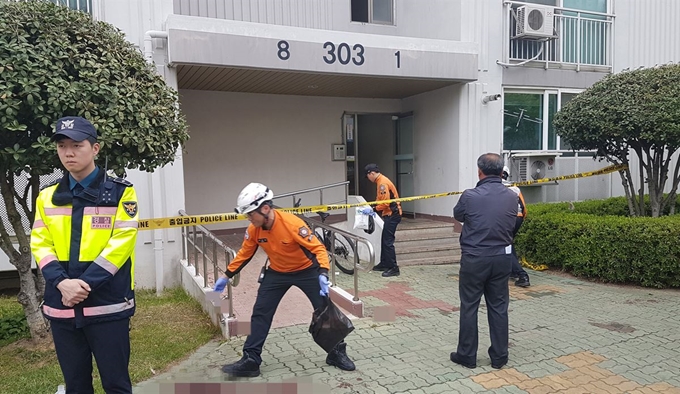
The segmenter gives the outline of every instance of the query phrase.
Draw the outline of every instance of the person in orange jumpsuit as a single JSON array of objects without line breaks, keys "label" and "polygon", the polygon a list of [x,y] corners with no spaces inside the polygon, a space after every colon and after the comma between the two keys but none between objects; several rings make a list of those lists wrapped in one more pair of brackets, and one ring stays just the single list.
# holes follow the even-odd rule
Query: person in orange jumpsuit
[{"label": "person in orange jumpsuit", "polygon": [[[222,371],[232,376],[245,377],[255,377],[260,375],[261,353],[279,303],[291,286],[296,286],[302,290],[316,309],[323,305],[323,298],[329,295],[329,281],[328,277],[329,263],[327,251],[303,220],[292,214],[275,210],[272,206],[273,192],[266,186],[259,183],[251,183],[243,189],[238,197],[235,211],[239,214],[246,214],[250,223],[245,233],[242,245],[236,256],[227,267],[226,275],[217,280],[214,290],[221,293],[230,279],[239,272],[250,262],[258,248],[262,247],[269,258],[269,265],[264,272],[264,276],[261,280],[251,319],[251,332],[244,344],[242,358],[237,362],[223,366]],[[341,341],[327,356],[326,363],[344,370],[351,371],[355,369],[355,365],[347,355],[345,342]]]},{"label": "person in orange jumpsuit", "polygon": [[[375,205],[374,209],[381,217],[384,222],[381,238],[381,252],[380,263],[373,267],[373,271],[383,271],[382,277],[400,276],[400,271],[397,262],[394,244],[396,229],[401,220],[402,212],[401,206],[399,202],[392,202]],[[384,175],[380,173],[379,167],[375,164],[369,164],[364,168],[367,179],[376,184],[377,190],[377,194],[376,201],[398,199],[399,195],[393,183]],[[363,213],[372,213],[369,208],[364,208],[368,211]]]}]

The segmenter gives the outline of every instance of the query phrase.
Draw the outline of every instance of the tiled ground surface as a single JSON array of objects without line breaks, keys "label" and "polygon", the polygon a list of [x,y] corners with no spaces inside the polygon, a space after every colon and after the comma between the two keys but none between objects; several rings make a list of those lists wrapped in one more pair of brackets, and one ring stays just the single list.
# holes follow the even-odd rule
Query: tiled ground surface
[{"label": "tiled ground surface", "polygon": [[[489,345],[485,308],[480,308],[480,343],[477,368],[472,370],[450,363],[448,354],[455,349],[458,331],[458,305],[457,266],[416,266],[402,268],[401,277],[384,279],[377,273],[361,273],[362,299],[367,303],[369,316],[376,306],[393,305],[396,309],[396,320],[392,322],[376,322],[370,317],[354,320],[356,330],[347,338],[348,352],[358,365],[355,372],[343,372],[325,364],[325,355],[307,333],[308,323],[273,329],[265,346],[261,377],[228,383],[219,370],[220,365],[239,359],[244,337],[238,337],[227,341],[209,343],[188,359],[167,372],[137,386],[134,393],[206,393],[257,392],[410,393],[465,393],[472,392],[519,393],[680,393],[680,292],[676,290],[659,290],[601,285],[544,273],[531,273],[532,286],[526,290],[511,286],[510,323],[510,361],[502,370],[492,370],[486,351]],[[172,386],[177,382],[210,383],[202,386]],[[298,382],[284,389],[280,382]],[[243,286],[255,282],[243,277]]]}]

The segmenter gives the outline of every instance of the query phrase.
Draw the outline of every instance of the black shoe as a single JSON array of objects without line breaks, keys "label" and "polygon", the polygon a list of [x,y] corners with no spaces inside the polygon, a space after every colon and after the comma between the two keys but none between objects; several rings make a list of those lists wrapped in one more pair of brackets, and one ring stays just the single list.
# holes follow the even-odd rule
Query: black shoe
[{"label": "black shoe", "polygon": [[389,268],[383,265],[379,264],[377,265],[375,265],[372,269],[372,271],[385,271],[389,270]]},{"label": "black shoe", "polygon": [[507,364],[507,360],[505,360],[501,362],[496,362],[492,361],[491,366],[495,369],[500,369]]},{"label": "black shoe", "polygon": [[328,355],[325,362],[329,365],[334,366],[342,370],[349,371],[355,371],[355,366],[354,362],[350,359],[346,353],[346,343],[342,342],[337,345]]},{"label": "black shoe", "polygon": [[455,363],[471,369],[477,368],[476,367],[476,363],[467,363],[461,360],[460,356],[455,352],[450,353],[450,360]]},{"label": "black shoe", "polygon": [[222,368],[222,372],[226,373],[233,376],[240,377],[256,377],[260,375],[260,371],[259,364],[254,360],[246,355],[244,355],[241,360],[231,364],[224,365]]},{"label": "black shoe", "polygon": [[519,278],[515,283],[516,286],[523,287],[529,287],[530,285],[530,281],[528,275],[526,275],[519,277]]},{"label": "black shoe", "polygon": [[398,276],[400,275],[400,271],[398,267],[394,267],[387,270],[382,273],[382,277],[387,277]]}]

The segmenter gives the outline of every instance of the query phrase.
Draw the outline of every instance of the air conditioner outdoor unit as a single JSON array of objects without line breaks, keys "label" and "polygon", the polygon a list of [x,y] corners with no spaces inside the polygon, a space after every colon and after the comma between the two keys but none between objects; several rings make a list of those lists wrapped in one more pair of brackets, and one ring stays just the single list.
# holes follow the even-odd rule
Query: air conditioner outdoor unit
[{"label": "air conditioner outdoor unit", "polygon": [[[516,182],[533,181],[548,178],[556,177],[555,164],[555,155],[539,155],[535,156],[512,156],[511,181]],[[540,183],[536,185],[541,185]]]},{"label": "air conditioner outdoor unit", "polygon": [[554,31],[554,8],[545,6],[532,6],[526,5],[517,8],[517,26],[515,38],[551,38],[555,36]]}]

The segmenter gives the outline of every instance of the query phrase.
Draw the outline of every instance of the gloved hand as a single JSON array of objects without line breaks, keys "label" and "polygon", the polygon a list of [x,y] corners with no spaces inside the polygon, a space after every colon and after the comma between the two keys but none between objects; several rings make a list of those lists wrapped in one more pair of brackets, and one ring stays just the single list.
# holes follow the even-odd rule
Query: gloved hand
[{"label": "gloved hand", "polygon": [[373,216],[375,215],[375,211],[372,208],[368,207],[364,207],[366,208],[362,208],[360,212],[363,214]]},{"label": "gloved hand", "polygon": [[217,281],[214,286],[213,291],[221,293],[222,292],[223,292],[229,280],[227,277],[221,276]]},{"label": "gloved hand", "polygon": [[329,280],[327,276],[322,274],[323,275],[319,275],[319,283],[321,288],[320,293],[321,296],[327,296],[329,293]]}]

